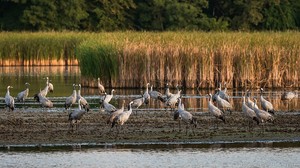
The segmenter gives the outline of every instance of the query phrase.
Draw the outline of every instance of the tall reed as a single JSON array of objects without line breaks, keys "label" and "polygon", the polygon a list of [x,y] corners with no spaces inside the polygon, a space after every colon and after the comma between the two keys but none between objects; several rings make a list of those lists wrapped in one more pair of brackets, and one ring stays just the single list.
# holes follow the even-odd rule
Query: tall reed
[{"label": "tall reed", "polygon": [[[75,49],[77,45],[85,39],[86,39],[89,34],[85,33],[80,33],[68,32],[64,33],[54,32],[40,32],[36,33],[24,32],[19,33],[11,32],[0,32],[0,54],[1,64],[4,65],[47,65],[60,64],[65,65],[72,62],[72,61],[76,60],[75,53]],[[60,60],[62,62],[56,62]]]},{"label": "tall reed", "polygon": [[[182,85],[188,88],[193,88],[198,87],[203,88],[216,86],[218,82],[227,82],[230,87],[281,87],[289,85],[299,86],[299,73],[300,49],[299,32],[287,32],[281,33],[273,32],[251,33],[239,33],[241,32],[228,33],[179,32],[149,33],[123,32],[125,33],[106,33],[99,41],[105,40],[105,42],[113,45],[116,50],[119,61],[115,61],[119,66],[118,78],[112,79],[113,87],[137,87],[144,86],[148,81],[158,87],[163,87],[166,82]],[[105,77],[105,73],[92,73],[94,77],[99,76]],[[84,71],[85,67],[81,67],[83,76],[87,75]],[[105,61],[102,56],[98,56],[100,61]],[[88,61],[95,61],[96,57]],[[97,47],[102,47],[100,43]],[[88,47],[84,45],[82,48]]]}]

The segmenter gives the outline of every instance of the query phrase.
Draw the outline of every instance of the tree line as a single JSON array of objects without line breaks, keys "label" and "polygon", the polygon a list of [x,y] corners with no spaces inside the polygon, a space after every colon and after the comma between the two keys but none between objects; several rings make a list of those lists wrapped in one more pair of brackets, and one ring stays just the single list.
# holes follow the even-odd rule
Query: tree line
[{"label": "tree line", "polygon": [[274,31],[299,30],[300,24],[300,0],[0,0],[0,30],[5,31],[61,31],[65,30],[78,31],[120,31],[124,30],[147,31],[171,31],[175,30],[204,31],[225,31],[229,30],[238,31],[261,31],[270,30]]}]

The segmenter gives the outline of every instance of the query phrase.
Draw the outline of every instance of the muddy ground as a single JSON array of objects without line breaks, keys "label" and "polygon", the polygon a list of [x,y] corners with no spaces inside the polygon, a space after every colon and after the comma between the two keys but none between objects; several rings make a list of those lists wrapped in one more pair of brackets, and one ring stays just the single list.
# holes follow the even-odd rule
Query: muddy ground
[{"label": "muddy ground", "polygon": [[68,112],[9,112],[1,111],[0,120],[0,145],[39,144],[83,143],[141,142],[186,142],[229,141],[275,140],[300,140],[300,117],[299,113],[292,113],[278,112],[275,116],[275,124],[269,123],[265,125],[265,131],[253,122],[253,126],[249,131],[248,122],[243,116],[241,112],[234,112],[230,115],[226,115],[227,123],[222,123],[222,121],[218,121],[218,127],[216,126],[214,118],[207,113],[201,112],[192,113],[198,120],[198,126],[194,129],[195,135],[192,132],[191,126],[187,134],[185,128],[185,123],[181,123],[181,132],[178,127],[178,121],[173,121],[173,112],[169,111],[138,111],[138,114],[133,113],[128,121],[125,125],[119,127],[119,131],[115,128],[111,129],[110,125],[106,125],[106,121],[109,116],[107,113],[95,110],[86,113],[77,130],[71,131],[69,126],[68,117]]}]

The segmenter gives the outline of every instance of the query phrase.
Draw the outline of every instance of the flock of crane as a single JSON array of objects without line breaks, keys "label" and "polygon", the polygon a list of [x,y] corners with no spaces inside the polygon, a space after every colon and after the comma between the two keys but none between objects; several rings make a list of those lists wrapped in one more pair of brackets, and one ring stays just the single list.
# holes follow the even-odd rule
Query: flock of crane
[{"label": "flock of crane", "polygon": [[[111,129],[115,126],[122,125],[127,122],[132,112],[133,108],[138,108],[144,104],[148,104],[151,99],[158,100],[165,104],[166,107],[170,107],[174,112],[174,120],[178,120],[180,126],[180,121],[184,121],[187,125],[186,132],[190,125],[192,125],[194,129],[197,125],[197,118],[185,109],[181,99],[181,90],[177,89],[177,93],[174,94],[170,92],[168,83],[164,94],[154,90],[152,85],[148,90],[150,85],[148,82],[146,86],[146,90],[141,92],[140,98],[133,99],[128,104],[127,109],[124,109],[125,104],[125,100],[123,100],[121,108],[117,108],[110,103],[113,97],[114,89],[112,89],[110,94],[106,94],[104,86],[100,82],[100,78],[98,78],[98,85],[99,93],[103,95],[100,100],[100,107],[110,114],[107,120],[107,124],[111,124]],[[272,122],[273,124],[275,111],[271,102],[270,102],[263,97],[263,87],[260,90],[260,98],[261,108],[260,110],[257,104],[257,99],[254,98],[252,102],[249,89],[247,90],[245,95],[243,95],[242,107],[242,111],[249,120],[249,124],[252,120],[255,122],[262,125],[267,122]],[[66,98],[64,105],[65,109],[70,109],[74,104],[78,103],[78,108],[70,112],[68,118],[70,123],[70,127],[73,131],[75,125],[77,127],[85,113],[90,110],[89,104],[85,98],[81,96],[81,85],[73,84],[73,92],[70,96]],[[220,83],[217,91],[213,96],[210,92],[208,95],[209,100],[208,103],[208,109],[210,113],[216,120],[220,120],[226,123],[225,113],[231,114],[232,108],[227,92],[226,83],[225,84],[225,88],[223,91]],[[46,80],[46,84],[45,88],[34,95],[34,99],[40,103],[42,107],[46,107],[50,108],[53,107],[53,103],[46,97],[48,92],[53,92],[54,88],[47,76]],[[5,96],[5,103],[10,112],[14,110],[14,99],[10,94],[9,90],[12,86],[8,86],[6,95]],[[26,89],[17,95],[16,100],[24,103],[29,93],[29,83],[26,83]],[[282,100],[289,100],[298,97],[298,93],[290,91],[292,92],[284,92],[281,97]],[[76,86],[80,87],[77,92]]]}]

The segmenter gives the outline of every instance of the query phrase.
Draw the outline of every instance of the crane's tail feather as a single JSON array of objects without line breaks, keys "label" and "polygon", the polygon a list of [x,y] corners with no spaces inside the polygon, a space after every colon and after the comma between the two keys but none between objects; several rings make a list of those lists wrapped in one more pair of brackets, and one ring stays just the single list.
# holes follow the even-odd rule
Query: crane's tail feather
[{"label": "crane's tail feather", "polygon": [[253,117],[253,120],[256,121],[256,122],[258,126],[260,122],[258,118],[257,117]]}]

